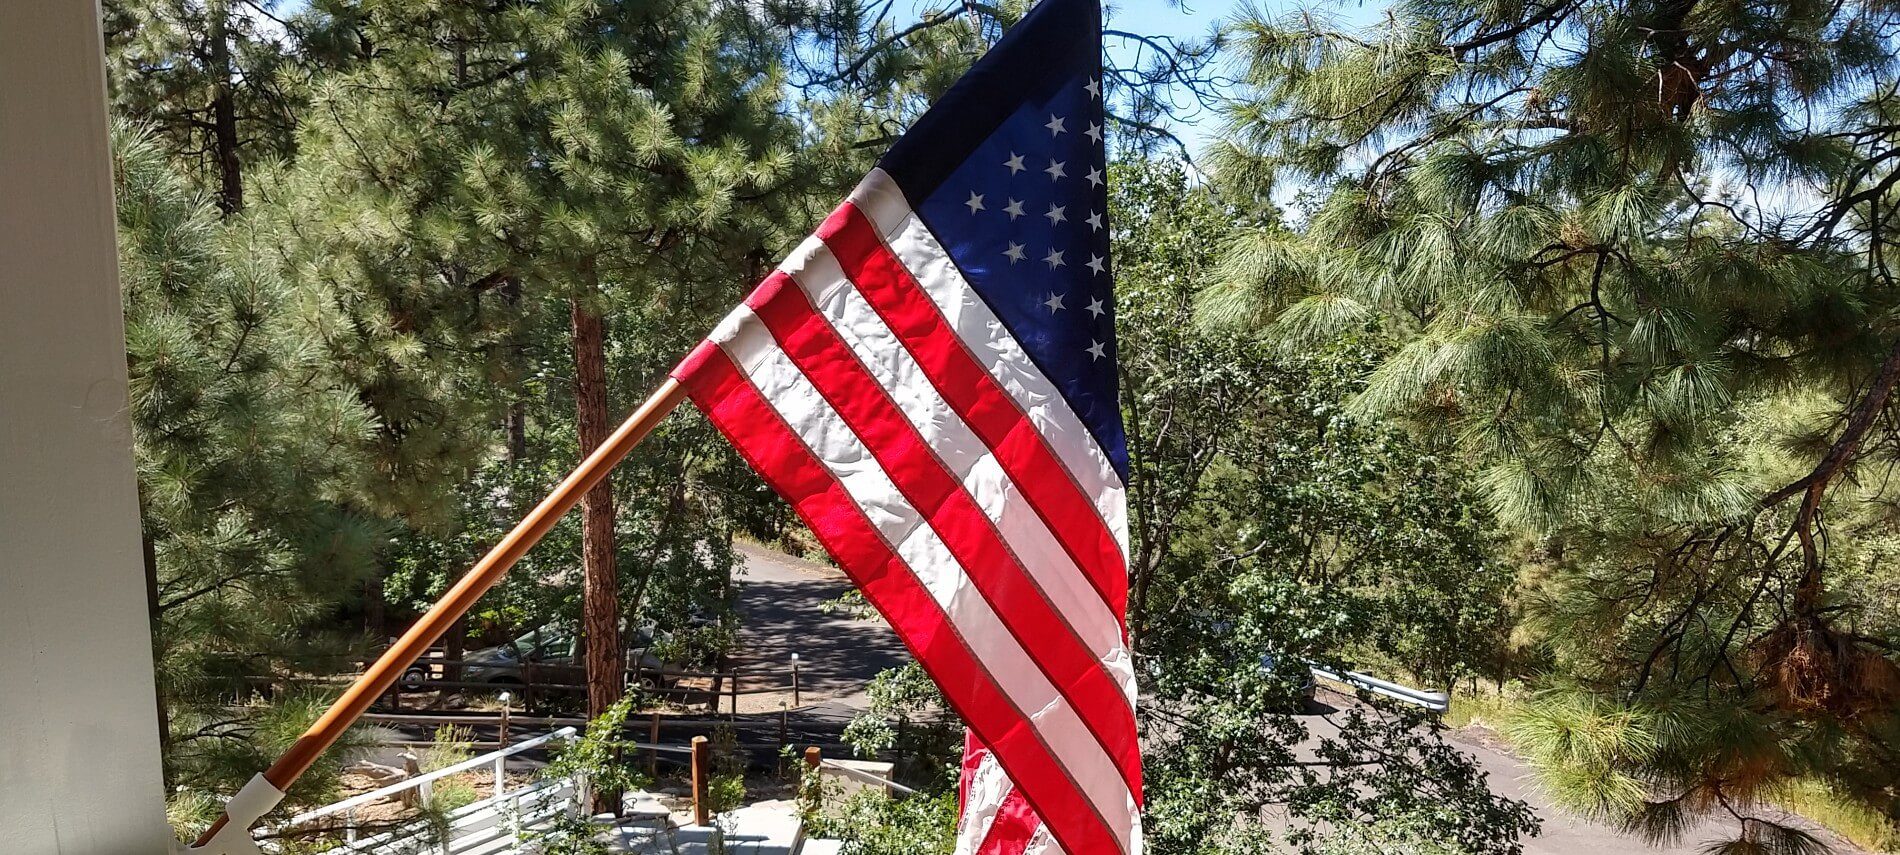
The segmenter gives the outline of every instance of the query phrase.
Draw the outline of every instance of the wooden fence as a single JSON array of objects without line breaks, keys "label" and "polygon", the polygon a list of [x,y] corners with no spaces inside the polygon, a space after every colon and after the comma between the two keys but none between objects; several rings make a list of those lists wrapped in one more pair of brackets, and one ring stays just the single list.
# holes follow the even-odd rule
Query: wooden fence
[{"label": "wooden fence", "polygon": [[[442,658],[425,658],[415,663],[425,668],[430,676],[420,682],[398,681],[379,699],[388,710],[403,710],[403,695],[432,694],[443,691],[515,692],[526,709],[537,709],[548,696],[566,695],[586,697],[585,668],[571,665],[523,664],[512,674],[485,681],[451,680],[442,677],[457,667],[496,667],[492,662],[483,663]],[[796,656],[788,668],[715,671],[628,669],[625,678],[628,687],[640,685],[661,698],[703,703],[708,711],[717,712],[722,702],[730,702],[730,712],[736,716],[741,695],[790,692],[792,707],[802,705],[802,673]],[[707,688],[679,685],[681,680],[706,680]],[[354,679],[353,675],[325,678],[324,682],[347,682]]]}]

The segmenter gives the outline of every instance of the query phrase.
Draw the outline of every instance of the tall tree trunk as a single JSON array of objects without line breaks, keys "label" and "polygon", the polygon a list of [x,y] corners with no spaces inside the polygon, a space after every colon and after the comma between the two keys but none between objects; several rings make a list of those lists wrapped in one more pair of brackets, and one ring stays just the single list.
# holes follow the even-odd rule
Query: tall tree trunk
[{"label": "tall tree trunk", "polygon": [[[453,622],[443,638],[445,659],[457,663],[464,658],[466,651],[466,638],[468,634],[468,617],[466,613]],[[455,683],[463,679],[463,667],[459,664],[444,665],[444,679]]]},{"label": "tall tree trunk", "polygon": [[239,147],[231,55],[227,26],[230,14],[229,7],[218,3],[210,11],[211,18],[208,30],[210,72],[216,77],[212,104],[213,122],[213,149],[219,172],[219,190],[217,201],[220,210],[227,216],[240,212],[244,205],[239,156]]},{"label": "tall tree trunk", "polygon": [[[507,439],[506,458],[510,464],[517,464],[526,459],[526,415],[525,400],[518,396],[509,405],[505,419]],[[522,283],[518,277],[510,276],[503,280],[500,290],[502,301],[517,318],[522,300]],[[521,348],[513,350],[513,360],[520,360]]]},{"label": "tall tree trunk", "polygon": [[[623,696],[625,685],[623,655],[618,623],[619,611],[615,558],[613,494],[609,475],[585,495],[582,502],[583,590],[583,639],[587,682],[589,719],[601,715]],[[606,388],[604,331],[602,318],[580,298],[571,301],[578,443],[581,454],[586,455],[605,442],[610,433]],[[593,812],[618,812],[620,793],[594,792]],[[591,266],[587,271],[589,280],[595,279]],[[590,295],[597,289],[590,280]]]},{"label": "tall tree trunk", "polygon": [[[142,531],[142,552],[148,601],[148,610],[152,634],[154,660],[162,665],[162,614],[155,542],[149,531]],[[164,691],[163,674],[155,674],[154,685],[163,782],[167,792],[171,791],[174,775],[171,759],[172,738],[170,732],[169,710]]]},{"label": "tall tree trunk", "polygon": [[507,441],[506,458],[509,463],[521,463],[526,457],[526,415],[524,402],[518,400],[510,403],[506,417]]},{"label": "tall tree trunk", "polygon": [[385,597],[383,571],[379,565],[363,582],[364,605],[363,610],[364,630],[380,644],[389,642],[391,634],[389,631],[387,602]]}]

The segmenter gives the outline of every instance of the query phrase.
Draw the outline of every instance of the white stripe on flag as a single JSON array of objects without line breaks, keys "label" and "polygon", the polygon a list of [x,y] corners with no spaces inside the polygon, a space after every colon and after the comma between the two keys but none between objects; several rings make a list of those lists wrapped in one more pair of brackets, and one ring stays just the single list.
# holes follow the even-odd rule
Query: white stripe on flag
[{"label": "white stripe on flag", "polygon": [[978,852],[996,820],[998,811],[1013,788],[1013,784],[991,751],[984,750],[968,784],[958,824],[955,855],[973,855]]}]

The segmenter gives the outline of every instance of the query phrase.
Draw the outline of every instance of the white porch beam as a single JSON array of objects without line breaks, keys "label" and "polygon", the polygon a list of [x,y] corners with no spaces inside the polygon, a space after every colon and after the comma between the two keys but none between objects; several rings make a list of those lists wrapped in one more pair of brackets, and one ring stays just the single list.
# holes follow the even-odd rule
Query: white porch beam
[{"label": "white porch beam", "polygon": [[8,4],[0,28],[0,851],[16,855],[150,855],[167,851],[151,652],[130,431],[122,313],[118,283],[100,15],[96,0],[37,0]]}]

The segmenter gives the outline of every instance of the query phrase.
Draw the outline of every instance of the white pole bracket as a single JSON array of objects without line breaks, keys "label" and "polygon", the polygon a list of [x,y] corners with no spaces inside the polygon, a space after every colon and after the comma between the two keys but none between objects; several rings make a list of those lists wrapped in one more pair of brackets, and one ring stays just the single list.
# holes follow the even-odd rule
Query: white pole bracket
[{"label": "white pole bracket", "polygon": [[184,852],[208,855],[263,855],[261,850],[251,836],[251,828],[261,817],[275,807],[285,796],[260,773],[229,799],[225,807],[227,822],[206,844],[189,846]]}]

